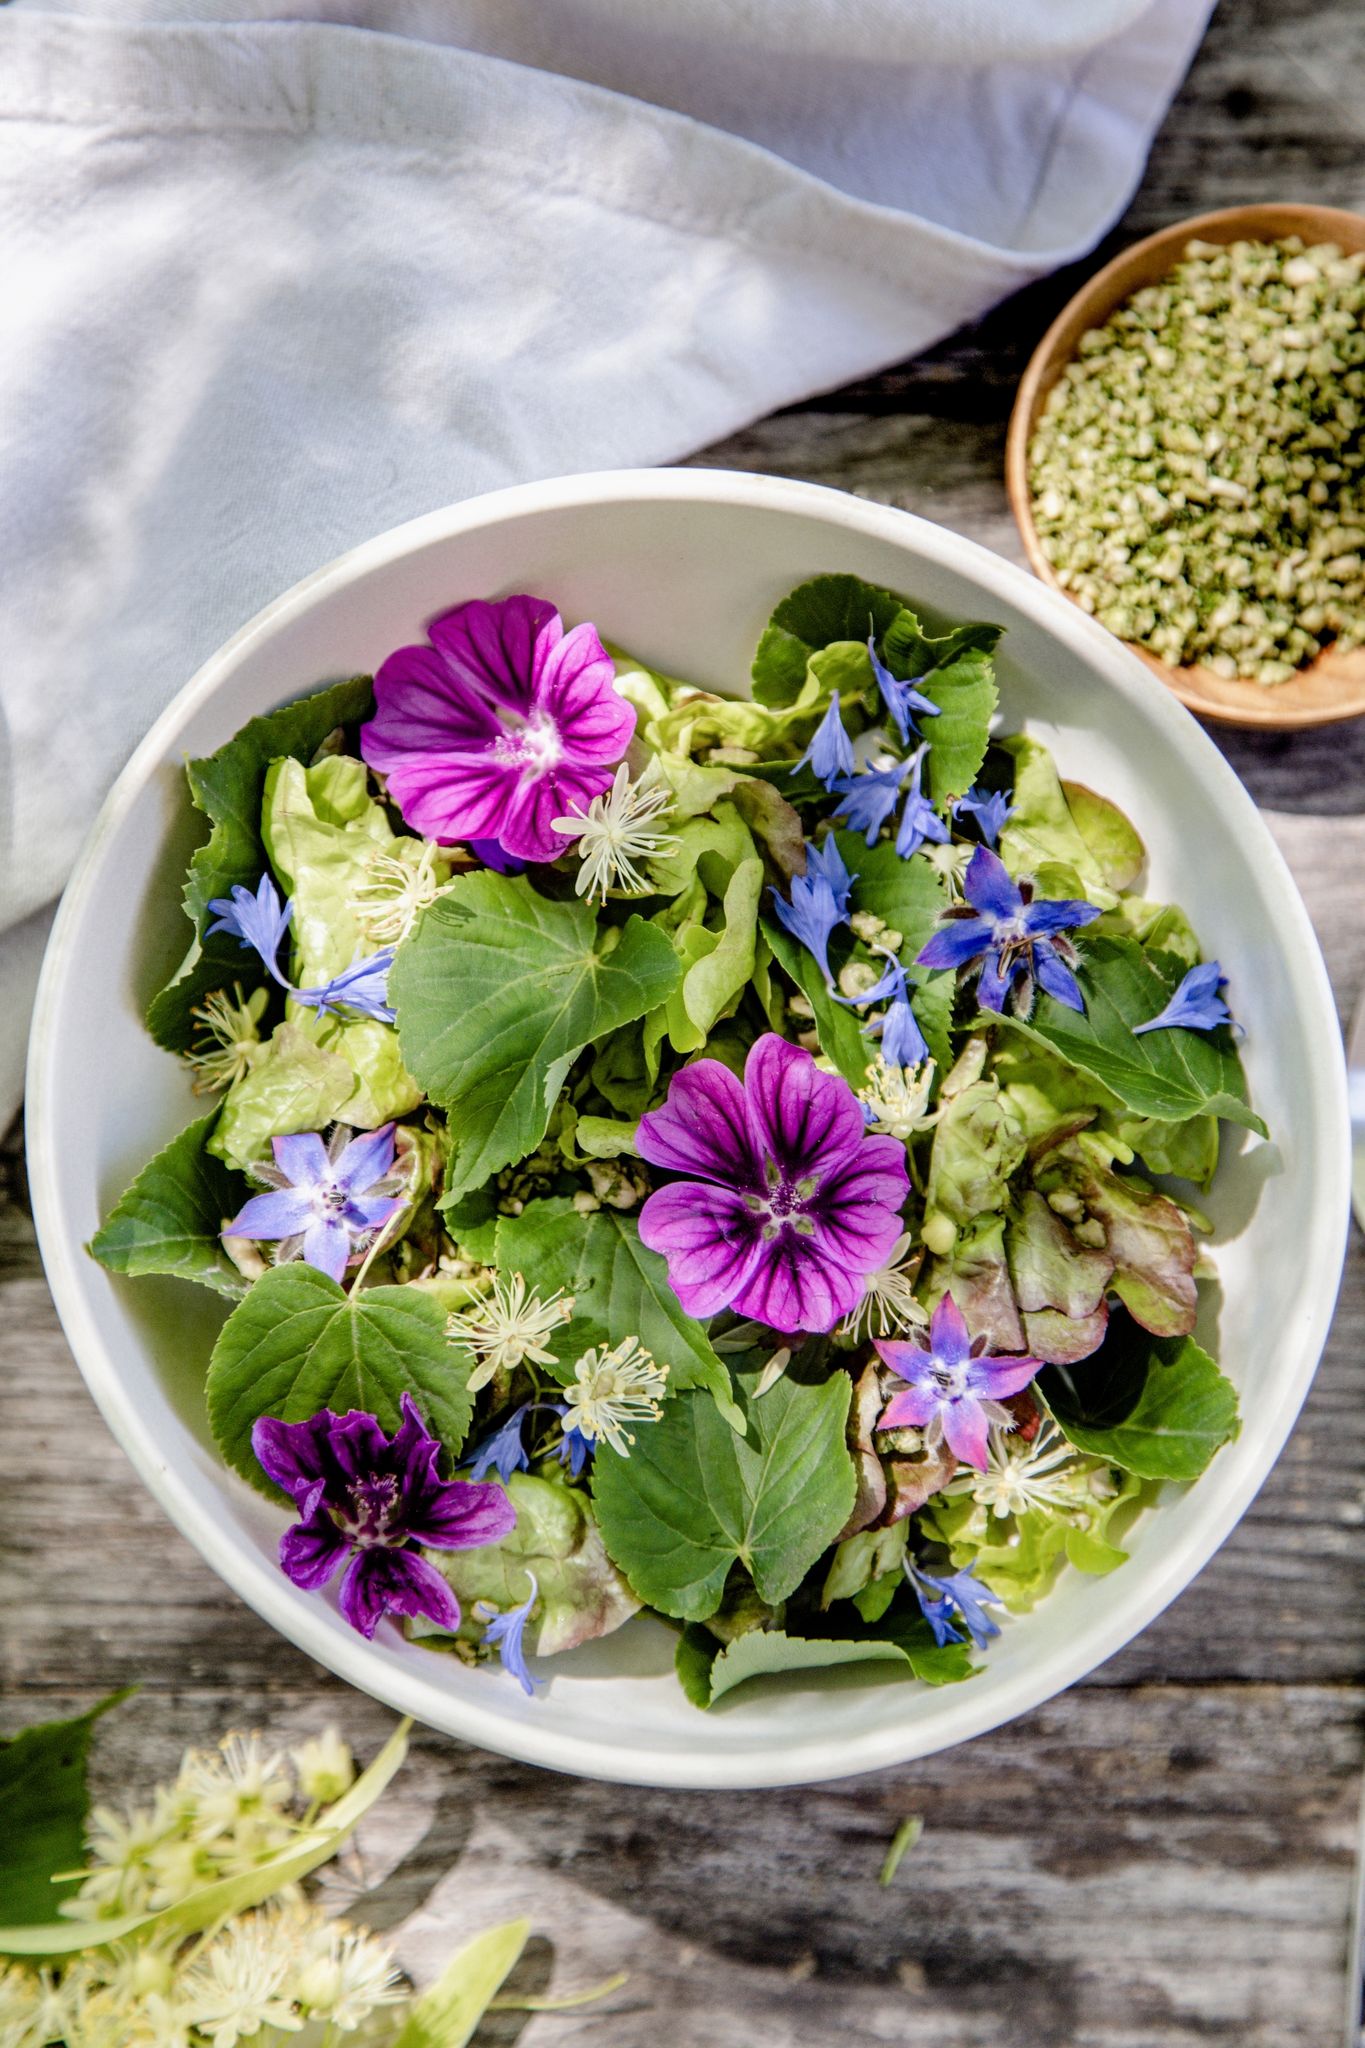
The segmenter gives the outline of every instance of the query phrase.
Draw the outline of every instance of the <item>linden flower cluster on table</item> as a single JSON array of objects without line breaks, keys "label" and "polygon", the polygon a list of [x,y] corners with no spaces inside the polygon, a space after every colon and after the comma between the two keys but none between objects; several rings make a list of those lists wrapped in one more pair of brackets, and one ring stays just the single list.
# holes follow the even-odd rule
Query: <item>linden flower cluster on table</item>
[{"label": "linden flower cluster on table", "polygon": [[[650,1611],[679,1628],[678,1679],[705,1706],[745,1674],[890,1655],[924,1683],[960,1680],[999,1628],[992,1609],[1031,1606],[1061,1569],[1114,1570],[1125,1525],[1165,1479],[1193,1480],[1237,1424],[1234,1393],[1196,1338],[1199,1208],[1167,1189],[1209,1184],[1222,1118],[1263,1130],[1247,1101],[1223,974],[1177,908],[1142,897],[1139,834],[1107,798],[1066,780],[1037,740],[996,732],[995,627],[967,622],[931,632],[905,599],[847,574],[813,578],[776,606],[753,661],[751,697],[658,675],[531,594],[456,603],[376,671],[249,726],[194,788],[258,789],[195,857],[196,954],[149,1014],[214,1106],[150,1166],[91,1246],[116,1271],[180,1270],[234,1303],[208,1365],[208,1410],[226,1462],[295,1511],[279,1563],[301,1592],[332,1590],[343,1619],[543,1689],[533,1667]],[[170,1213],[180,1234],[153,1243],[146,1218]]]}]

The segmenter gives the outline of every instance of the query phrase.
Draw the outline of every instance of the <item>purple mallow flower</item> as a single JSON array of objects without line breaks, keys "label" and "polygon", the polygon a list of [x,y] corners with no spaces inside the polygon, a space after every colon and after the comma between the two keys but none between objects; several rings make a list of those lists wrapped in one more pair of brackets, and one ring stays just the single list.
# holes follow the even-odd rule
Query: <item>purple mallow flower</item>
[{"label": "purple mallow flower", "polygon": [[763,1035],[748,1054],[743,1083],[715,1060],[699,1060],[674,1076],[665,1105],[640,1119],[636,1149],[650,1164],[687,1176],[652,1192],[639,1215],[639,1237],[667,1260],[670,1283],[688,1314],[703,1319],[725,1308],[780,1331],[829,1331],[858,1304],[867,1275],[886,1262],[902,1228],[900,1212],[909,1190],[904,1147],[893,1138],[867,1135],[861,1108],[846,1080],[820,1071],[809,1053],[772,1034]]},{"label": "purple mallow flower", "polygon": [[909,763],[901,760],[885,768],[866,767],[860,772],[840,777],[831,787],[842,797],[833,815],[845,819],[851,830],[864,832],[868,847],[874,845],[883,826],[896,807]]},{"label": "purple mallow flower", "polygon": [[1071,969],[1079,957],[1064,932],[1090,923],[1102,914],[1097,907],[1081,900],[1034,900],[1031,881],[1016,883],[996,854],[982,845],[975,850],[962,882],[966,902],[946,909],[939,928],[917,956],[917,964],[940,969],[980,966],[979,998],[982,1007],[1000,1014],[1012,989],[1016,1014],[1027,1016],[1032,1005],[1034,981],[1058,1002],[1075,1011],[1085,1011],[1084,999]]},{"label": "purple mallow flower", "polygon": [[1041,1366],[1033,1357],[993,1357],[986,1355],[986,1339],[973,1340],[951,1293],[945,1293],[932,1314],[927,1351],[903,1340],[877,1339],[874,1346],[885,1364],[908,1384],[905,1390],[892,1396],[877,1425],[881,1430],[906,1426],[922,1429],[928,1449],[944,1440],[955,1457],[983,1472],[987,1466],[988,1426],[992,1421],[1011,1427],[1013,1419],[1001,1401],[1028,1385]]},{"label": "purple mallow flower", "polygon": [[273,1137],[274,1166],[256,1169],[258,1177],[270,1183],[269,1191],[250,1198],[222,1235],[279,1243],[278,1262],[297,1256],[340,1283],[351,1255],[403,1206],[400,1177],[393,1172],[395,1149],[394,1123],[348,1139],[347,1127],[339,1125],[327,1147],[317,1132]]},{"label": "purple mallow flower", "polygon": [[[528,1697],[534,1694],[536,1686],[525,1661],[524,1634],[534,1606],[538,1598],[538,1583],[534,1574],[527,1570],[531,1590],[525,1602],[517,1608],[488,1616],[483,1637],[483,1645],[497,1648],[504,1668],[515,1677]],[[475,1611],[485,1608],[486,1603],[480,1602]]]},{"label": "purple mallow flower", "polygon": [[293,900],[282,904],[270,874],[263,874],[254,893],[242,885],[233,885],[230,897],[211,900],[209,908],[218,913],[217,920],[207,928],[206,936],[220,931],[238,937],[242,945],[256,950],[270,976],[297,1002],[326,1016],[348,1010],[390,1025],[396,1020],[387,998],[387,977],[395,955],[392,946],[358,961],[321,987],[295,989],[278,966],[278,949],[293,919]]},{"label": "purple mallow flower", "polygon": [[915,686],[926,678],[922,676],[904,682],[894,676],[876,654],[875,633],[868,636],[867,647],[876,680],[886,709],[894,721],[902,743],[907,743],[912,732],[916,732],[913,715],[938,716],[941,708]]},{"label": "purple mallow flower", "polygon": [[402,1394],[400,1430],[390,1439],[373,1415],[353,1410],[343,1417],[325,1409],[307,1421],[291,1424],[271,1418],[259,1419],[252,1430],[252,1449],[265,1472],[293,1500],[301,1519],[280,1539],[280,1564],[290,1580],[309,1591],[321,1588],[349,1558],[338,1601],[344,1619],[369,1639],[385,1614],[422,1614],[452,1634],[460,1625],[460,1606],[444,1578],[412,1545],[443,1549],[475,1548],[500,1541],[514,1528],[517,1514],[500,1486],[439,1480],[436,1469],[441,1444],[429,1434],[409,1394]]},{"label": "purple mallow flower", "polygon": [[956,800],[952,807],[953,816],[959,820],[969,817],[974,819],[984,842],[992,848],[996,847],[1000,830],[1014,813],[1008,793],[997,791],[987,793],[975,788]]},{"label": "purple mallow flower", "polygon": [[784,898],[773,888],[774,908],[780,923],[814,956],[828,986],[833,984],[827,955],[830,936],[839,925],[849,923],[851,894],[854,877],[847,870],[831,833],[820,849],[806,842],[806,872],[791,881],[789,898]]},{"label": "purple mallow flower", "polygon": [[412,828],[437,842],[495,840],[507,856],[546,863],[563,854],[562,842],[551,829],[552,819],[584,810],[609,785],[635,730],[635,711],[615,687],[615,670],[593,626],[584,623],[566,633],[558,611],[546,600],[519,594],[494,603],[473,600],[442,615],[429,626],[430,645],[401,647],[380,665],[375,678],[376,715],[360,729],[361,752],[368,765],[386,775],[389,793]]},{"label": "purple mallow flower", "polygon": [[850,775],[854,767],[853,747],[841,721],[839,692],[835,690],[827,711],[804,753],[789,771],[794,775],[804,766],[809,764],[816,779],[829,791],[838,777]]},{"label": "purple mallow flower", "polygon": [[934,1576],[906,1560],[904,1572],[939,1647],[964,1640],[959,1621],[977,1648],[983,1648],[990,1639],[1000,1634],[999,1626],[986,1611],[988,1606],[1003,1606],[1003,1601],[975,1578],[974,1567],[969,1566],[959,1572]]},{"label": "purple mallow flower", "polygon": [[928,1047],[912,1010],[905,971],[893,954],[885,953],[888,965],[877,983],[860,995],[837,1000],[860,1007],[880,1002],[888,1004],[884,1018],[864,1027],[866,1034],[880,1038],[883,1057],[889,1064],[903,1067],[916,1066],[928,1057]]},{"label": "purple mallow flower", "polygon": [[928,840],[945,845],[949,839],[948,828],[936,812],[931,802],[923,796],[921,786],[925,747],[921,745],[913,758],[910,788],[907,792],[895,843],[897,852],[903,858],[908,858]]},{"label": "purple mallow flower", "polygon": [[1217,960],[1197,965],[1188,970],[1162,1010],[1146,1022],[1133,1027],[1133,1036],[1159,1029],[1181,1028],[1200,1031],[1211,1031],[1224,1024],[1231,1024],[1232,1018],[1220,992],[1228,983]]}]

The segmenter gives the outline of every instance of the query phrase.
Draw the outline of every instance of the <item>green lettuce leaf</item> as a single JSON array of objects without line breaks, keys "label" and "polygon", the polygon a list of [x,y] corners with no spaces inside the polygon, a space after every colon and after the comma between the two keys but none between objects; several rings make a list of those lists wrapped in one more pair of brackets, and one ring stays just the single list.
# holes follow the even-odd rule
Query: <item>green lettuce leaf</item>
[{"label": "green lettuce leaf", "polygon": [[1025,736],[1009,736],[997,744],[1014,759],[1013,814],[1000,833],[1000,855],[1013,874],[1034,874],[1059,866],[1070,873],[1042,892],[1049,895],[1079,894],[1104,908],[1113,904],[1118,890],[1129,885],[1140,870],[1146,855],[1141,840],[1118,808],[1079,785],[1061,783],[1049,749]]},{"label": "green lettuce leaf", "polygon": [[601,933],[591,905],[541,898],[524,878],[482,873],[457,879],[426,912],[396,958],[389,980],[404,1061],[422,1087],[449,1115],[454,1140],[447,1189],[454,1196],[482,1185],[496,1169],[526,1156],[541,1142],[569,1066],[586,1045],[664,1003],[681,978],[681,966],[665,934],[638,917]]},{"label": "green lettuce leaf", "polygon": [[0,1925],[11,1927],[45,1925],[57,1919],[59,1903],[77,1889],[81,1878],[68,1875],[85,1867],[85,1828],[88,1809],[87,1766],[94,1724],[102,1715],[130,1696],[131,1687],[111,1694],[80,1717],[41,1722],[0,1741],[0,1809],[5,1821],[0,1843]]},{"label": "green lettuce leaf", "polygon": [[561,1288],[574,1298],[574,1316],[545,1340],[558,1359],[555,1376],[567,1383],[580,1354],[592,1345],[615,1345],[633,1335],[669,1373],[670,1394],[690,1388],[706,1388],[734,1427],[743,1427],[743,1417],[734,1400],[730,1375],[699,1324],[685,1312],[668,1282],[666,1262],[641,1242],[634,1217],[607,1206],[582,1216],[566,1196],[529,1202],[519,1216],[499,1219],[496,1242],[497,1265],[504,1273],[522,1273],[543,1296]]},{"label": "green lettuce leaf", "polygon": [[955,1682],[972,1675],[968,1654],[963,1645],[944,1646],[956,1655],[938,1653],[928,1626],[909,1624],[903,1636],[805,1637],[778,1630],[753,1629],[723,1647],[704,1629],[690,1624],[678,1652],[678,1673],[689,1698],[695,1706],[708,1707],[749,1679],[765,1676],[785,1676],[864,1664],[889,1664],[932,1685]]},{"label": "green lettuce leaf", "polygon": [[[936,1496],[925,1512],[924,1533],[947,1545],[953,1569],[973,1568],[982,1582],[998,1595],[1011,1612],[1029,1612],[1054,1584],[1065,1562],[1091,1575],[1105,1575],[1127,1560],[1127,1553],[1112,1537],[1127,1525],[1136,1509],[1148,1502],[1153,1489],[1133,1474],[1121,1473],[1118,1485],[1108,1498],[1096,1498],[1081,1516],[1074,1510],[1034,1509],[1018,1516],[985,1518],[968,1495]],[[1092,1469],[1097,1475],[1109,1471],[1104,1461],[1096,1459]]]},{"label": "green lettuce leaf", "polygon": [[209,1154],[245,1172],[269,1157],[272,1136],[318,1130],[338,1118],[355,1093],[356,1079],[348,1060],[319,1044],[311,1031],[297,1022],[283,1021],[256,1055],[249,1070],[231,1085],[205,1146]]},{"label": "green lettuce leaf", "polygon": [[307,762],[336,728],[355,724],[367,714],[372,701],[371,681],[363,677],[338,684],[250,722],[213,756],[186,764],[192,802],[212,820],[211,836],[193,855],[184,891],[184,908],[195,930],[190,951],[172,981],[152,1000],[146,1021],[153,1036],[166,1050],[185,1052],[194,1035],[193,1011],[211,991],[235,981],[248,988],[266,977],[256,956],[227,934],[205,937],[209,900],[228,895],[235,884],[254,888],[267,863],[261,832],[262,795],[269,764],[287,755]]},{"label": "green lettuce leaf", "polygon": [[330,755],[308,767],[290,756],[271,763],[264,780],[262,831],[266,849],[284,894],[293,898],[294,911],[290,930],[294,982],[312,987],[335,977],[362,954],[376,950],[365,937],[351,903],[356,890],[366,879],[367,863],[375,853],[390,853],[396,838],[382,806],[369,796],[366,764],[351,755]]},{"label": "green lettuce leaf", "polygon": [[1004,1026],[1053,1049],[1070,1065],[1096,1077],[1130,1112],[1167,1121],[1183,1121],[1193,1116],[1216,1115],[1266,1136],[1264,1121],[1248,1106],[1245,1080],[1233,1038],[1226,1026],[1211,1034],[1175,1029],[1133,1035],[1133,1028],[1163,1009],[1184,971],[1178,959],[1146,950],[1132,938],[1105,937],[1083,939],[1080,978],[1088,1009],[1081,1015],[1040,993],[1029,1021],[1007,1015]]},{"label": "green lettuce leaf", "polygon": [[838,1535],[853,1507],[856,1475],[843,1437],[851,1386],[840,1372],[818,1387],[783,1376],[757,1400],[746,1401],[747,1435],[730,1428],[707,1393],[692,1390],[666,1402],[659,1421],[639,1428],[628,1458],[603,1447],[595,1462],[594,1495],[598,1521],[609,1553],[645,1603],[684,1620],[703,1620],[721,1605],[727,1578],[737,1562],[750,1573],[760,1598],[774,1606],[785,1600]]},{"label": "green lettuce leaf", "polygon": [[891,627],[903,610],[901,598],[850,574],[827,574],[814,578],[795,589],[776,607],[760,640],[752,668],[753,694],[760,704],[778,706],[792,703],[802,691],[811,655],[835,642],[865,642],[872,631],[879,638]]},{"label": "green lettuce leaf", "polygon": [[480,1635],[482,1626],[471,1618],[474,1602],[486,1599],[502,1611],[523,1604],[529,1592],[528,1572],[535,1575],[538,1592],[527,1635],[527,1648],[537,1655],[550,1656],[616,1631],[641,1605],[608,1556],[584,1495],[553,1473],[539,1474],[513,1473],[506,1489],[518,1515],[514,1529],[498,1543],[471,1550],[427,1552],[428,1561],[444,1575],[461,1603],[467,1628]]},{"label": "green lettuce leaf", "polygon": [[1116,1314],[1100,1351],[1077,1367],[1049,1366],[1033,1384],[1068,1439],[1080,1448],[1144,1479],[1188,1481],[1199,1477],[1219,1447],[1236,1436],[1239,1428],[1236,1393],[1209,1355],[1190,1336],[1168,1339],[1152,1336],[1127,1315]]},{"label": "green lettuce leaf", "polygon": [[90,1242],[89,1251],[105,1268],[131,1276],[172,1275],[199,1283],[233,1300],[244,1294],[248,1284],[224,1252],[220,1234],[224,1223],[241,1208],[246,1193],[226,1166],[205,1149],[218,1114],[216,1110],[188,1126],[146,1165],[133,1181]]},{"label": "green lettuce leaf", "polygon": [[1003,1209],[1009,1180],[1023,1159],[1027,1142],[1024,1129],[993,1074],[985,1074],[943,1098],[940,1117],[934,1131],[926,1193],[926,1213],[946,1216],[959,1227],[980,1214]]},{"label": "green lettuce leaf", "polygon": [[467,1385],[472,1363],[463,1348],[446,1340],[444,1309],[426,1292],[409,1286],[378,1286],[349,1295],[328,1276],[302,1262],[269,1267],[228,1318],[213,1349],[207,1380],[208,1413],[215,1440],[227,1463],[263,1491],[275,1495],[251,1450],[251,1426],[264,1415],[288,1422],[305,1421],[324,1408],[369,1411],[389,1433],[401,1425],[401,1394],[410,1392],[430,1430],[454,1457],[465,1440],[474,1404]]},{"label": "green lettuce leaf", "polygon": [[1074,781],[1063,781],[1062,788],[1073,820],[1085,843],[1102,885],[1119,892],[1132,886],[1145,862],[1145,847],[1136,830],[1123,812],[1108,799]]}]

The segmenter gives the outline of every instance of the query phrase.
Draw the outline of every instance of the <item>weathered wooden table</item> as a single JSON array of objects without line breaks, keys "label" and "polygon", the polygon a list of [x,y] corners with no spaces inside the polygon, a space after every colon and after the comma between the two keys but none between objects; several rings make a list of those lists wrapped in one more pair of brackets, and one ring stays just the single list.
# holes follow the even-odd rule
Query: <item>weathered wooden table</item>
[{"label": "weathered wooden table", "polygon": [[[398,1863],[369,1917],[392,1926],[438,1891],[404,1936],[418,1966],[503,1910],[528,1910],[550,1945],[531,1954],[531,1976],[581,1984],[627,1965],[632,1979],[602,2013],[499,2021],[479,2040],[669,2048],[1176,2048],[1217,2039],[1246,2048],[1334,2048],[1342,2040],[1365,1698],[1365,1578],[1360,1569],[1365,1503],[1365,1258],[1355,1242],[1333,1339],[1299,1427],[1276,1472],[1233,1540],[1170,1612],[1094,1678],[1025,1720],[922,1765],[813,1790],[740,1796],[641,1792],[559,1779],[424,1734],[367,1852],[374,1867]],[[59,1332],[34,1247],[15,1132],[5,1152],[0,1190],[0,1669],[5,1727],[86,1704],[112,1685],[141,1679],[141,1697],[104,1726],[98,1765],[103,1790],[146,1782],[193,1742],[250,1724],[292,1735],[334,1719],[360,1749],[375,1747],[390,1717],[310,1663],[238,1603],[155,1509],[94,1412]],[[1365,202],[1365,16],[1352,0],[1226,0],[1157,144],[1143,189],[1111,244],[1205,207],[1257,198]],[[1074,280],[1058,277],[918,361],[765,422],[697,460],[813,478],[925,513],[1019,559],[1000,479],[1006,412],[1027,351]],[[1293,740],[1219,736],[1284,846],[1323,943],[1344,1015],[1365,981],[1365,722]],[[877,1876],[893,1828],[911,1811],[924,1815],[924,1837],[889,1890]]]}]

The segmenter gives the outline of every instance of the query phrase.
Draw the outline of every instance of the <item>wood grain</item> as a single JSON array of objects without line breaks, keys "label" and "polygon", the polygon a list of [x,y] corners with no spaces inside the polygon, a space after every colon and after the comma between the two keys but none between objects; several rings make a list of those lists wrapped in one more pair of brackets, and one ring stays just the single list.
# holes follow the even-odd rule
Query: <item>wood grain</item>
[{"label": "wood grain", "polygon": [[[429,1974],[465,1929],[526,1909],[542,1931],[519,1981],[568,1989],[629,1966],[632,1980],[601,2015],[501,2017],[478,2040],[557,2048],[836,2048],[1337,2048],[1341,2040],[1365,1701],[1365,1402],[1365,1257],[1355,1241],[1331,1344],[1298,1429],[1256,1505],[1220,1555],[1166,1615],[1090,1681],[1023,1721],[921,1765],[835,1786],[760,1795],[661,1794],[561,1780],[419,1732],[412,1764],[337,1882],[362,1896],[372,1923],[397,1927],[413,1967]],[[40,1274],[14,1133],[0,1158],[0,1714],[5,1728],[78,1706],[130,1677],[145,1689],[100,1735],[100,1789],[115,1794],[173,1768],[181,1747],[250,1724],[298,1735],[331,1717],[365,1750],[382,1739],[386,1713],[322,1672],[245,1610],[162,1518],[102,1426],[70,1360]],[[1224,0],[1124,224],[1088,264],[1032,289],[924,357],[767,421],[698,460],[810,477],[935,517],[1020,560],[1001,478],[1005,425],[1031,347],[1083,274],[1135,235],[1220,203],[1301,198],[1359,207],[1365,196],[1365,23],[1352,0]],[[1293,738],[1222,731],[1217,741],[1266,810],[1319,931],[1344,1017],[1365,980],[1365,723]],[[889,1890],[876,1877],[895,1825],[917,1811],[926,1832]]]}]

